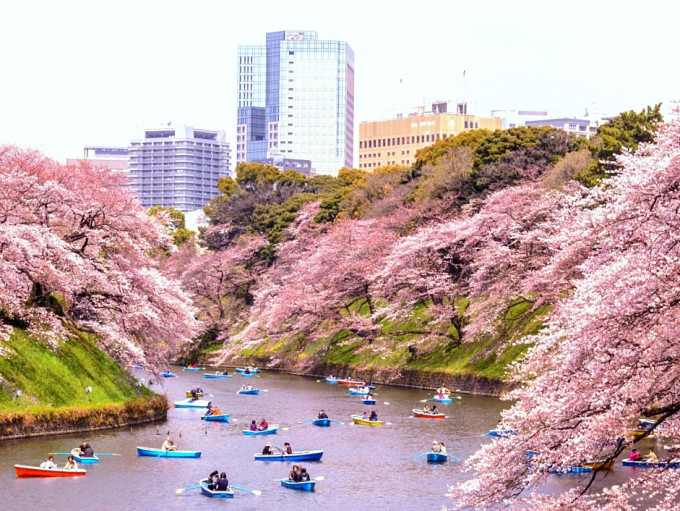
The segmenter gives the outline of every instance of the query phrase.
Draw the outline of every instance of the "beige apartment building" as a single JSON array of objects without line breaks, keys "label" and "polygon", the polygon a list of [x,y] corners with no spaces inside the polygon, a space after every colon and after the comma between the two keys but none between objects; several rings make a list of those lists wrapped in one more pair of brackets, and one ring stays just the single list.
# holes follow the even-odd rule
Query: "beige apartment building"
[{"label": "beige apartment building", "polygon": [[414,161],[415,153],[420,149],[440,140],[457,135],[465,131],[476,129],[498,130],[502,128],[502,122],[500,118],[447,113],[435,113],[446,109],[445,104],[433,104],[432,112],[426,112],[424,107],[406,117],[385,120],[361,122],[359,129],[359,168],[370,171],[382,166],[395,165],[410,166]]}]

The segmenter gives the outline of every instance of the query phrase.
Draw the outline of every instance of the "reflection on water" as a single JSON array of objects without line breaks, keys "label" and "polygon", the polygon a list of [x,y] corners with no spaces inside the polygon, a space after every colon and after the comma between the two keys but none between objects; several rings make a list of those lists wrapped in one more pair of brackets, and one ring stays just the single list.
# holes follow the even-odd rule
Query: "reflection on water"
[{"label": "reflection on water", "polygon": [[[142,509],[146,510],[213,509],[215,505],[227,505],[232,509],[298,510],[312,507],[332,511],[338,510],[439,509],[449,501],[444,496],[448,485],[467,477],[456,463],[429,464],[422,458],[413,462],[414,457],[426,451],[434,440],[445,442],[449,453],[464,460],[484,442],[493,441],[481,435],[495,426],[506,403],[490,398],[465,396],[451,404],[439,404],[438,409],[447,413],[447,420],[413,419],[411,409],[422,407],[420,400],[429,397],[427,391],[378,386],[375,407],[365,407],[358,396],[349,396],[347,387],[318,382],[314,379],[266,372],[256,378],[204,379],[201,373],[185,372],[174,370],[178,377],[162,381],[171,402],[185,398],[185,391],[197,384],[203,388],[211,401],[233,418],[229,424],[209,423],[200,420],[203,410],[171,409],[166,422],[81,435],[73,435],[0,442],[0,495],[7,510],[70,509],[91,506],[104,510]],[[87,465],[88,475],[80,478],[17,479],[13,464],[39,465],[48,452],[67,452],[86,438],[96,451],[118,453],[122,456],[103,457],[98,465]],[[295,450],[325,449],[322,461],[304,463],[312,477],[324,475],[313,494],[283,488],[274,480],[287,476],[291,463],[254,461],[253,454],[261,451],[267,440],[280,448],[287,440]],[[227,503],[204,497],[195,489],[176,495],[173,490],[196,485],[213,470],[226,471],[231,485],[264,491],[259,497],[240,491]],[[158,459],[150,457],[137,458],[135,446],[160,447],[168,432],[180,449],[203,451],[201,459]],[[241,431],[254,419],[263,419],[288,427],[275,436],[244,436]],[[350,415],[375,408],[381,419],[392,423],[383,427],[352,426]],[[561,490],[583,481],[583,475],[552,476],[546,490]],[[345,423],[324,428],[298,422],[315,417],[321,407],[334,419]],[[257,396],[235,394],[245,381],[266,391]],[[630,472],[618,465],[607,482],[618,481]],[[59,456],[56,462],[64,464],[66,456]]]}]

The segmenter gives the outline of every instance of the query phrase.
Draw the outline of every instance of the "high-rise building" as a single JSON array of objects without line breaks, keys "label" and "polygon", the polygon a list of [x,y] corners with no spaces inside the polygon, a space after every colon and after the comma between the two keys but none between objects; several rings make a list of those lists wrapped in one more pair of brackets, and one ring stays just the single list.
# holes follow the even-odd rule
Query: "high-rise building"
[{"label": "high-rise building", "polygon": [[236,163],[273,158],[285,158],[311,160],[314,171],[319,174],[336,175],[340,168],[353,166],[354,128],[354,53],[345,41],[329,41],[319,40],[315,31],[280,31],[266,34],[266,46],[238,46],[238,113]]},{"label": "high-rise building", "polygon": [[224,131],[199,130],[189,126],[175,127],[168,127],[146,130],[143,139],[131,141],[129,158],[131,185],[136,189],[141,202],[144,207],[159,205],[186,212],[202,208],[213,197],[218,195],[217,182],[218,178],[228,176],[230,167],[230,150]]},{"label": "high-rise building", "polygon": [[402,116],[392,119],[361,122],[359,130],[359,168],[370,171],[382,166],[395,165],[410,166],[415,160],[415,153],[420,149],[436,142],[469,130],[478,129],[496,130],[501,128],[502,122],[500,118],[482,117],[467,114],[467,104],[457,103],[455,113],[448,113],[448,104],[444,102],[432,103],[432,107],[429,111],[425,106],[419,107],[406,117]]},{"label": "high-rise building", "polygon": [[102,146],[84,146],[84,155],[82,159],[67,159],[66,164],[74,164],[83,160],[90,162],[97,167],[101,167],[116,170],[127,170],[129,166],[129,149],[126,147]]}]

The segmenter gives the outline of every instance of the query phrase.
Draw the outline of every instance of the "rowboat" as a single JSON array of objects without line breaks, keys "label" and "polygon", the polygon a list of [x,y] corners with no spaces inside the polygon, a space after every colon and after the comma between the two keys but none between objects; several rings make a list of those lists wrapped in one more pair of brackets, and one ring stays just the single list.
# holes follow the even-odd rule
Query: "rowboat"
[{"label": "rowboat", "polygon": [[279,425],[277,424],[271,424],[267,429],[263,430],[258,430],[254,431],[249,429],[244,429],[243,432],[244,435],[263,435],[276,434],[277,430],[279,429]]},{"label": "rowboat", "polygon": [[311,421],[313,425],[323,427],[329,427],[331,424],[331,419],[327,418],[322,418],[320,419],[315,419]]},{"label": "rowboat", "polygon": [[258,395],[260,390],[261,389],[240,390],[236,392],[239,394],[254,395]]},{"label": "rowboat", "polygon": [[140,447],[138,445],[137,450],[138,456],[145,456],[161,458],[201,458],[201,451],[184,451],[180,450],[174,451],[165,451],[161,449],[154,448]]},{"label": "rowboat", "polygon": [[204,421],[217,422],[228,422],[229,420],[229,415],[227,414],[220,414],[216,415],[212,414],[214,415],[203,416],[200,418]]},{"label": "rowboat", "polygon": [[176,401],[173,403],[176,408],[206,408],[211,405],[211,401],[207,400],[189,398],[184,400]]},{"label": "rowboat", "polygon": [[183,371],[189,371],[196,372],[201,370],[201,368],[199,367],[185,367],[184,366]]},{"label": "rowboat", "polygon": [[204,372],[203,377],[207,379],[228,379],[233,377],[232,375],[222,374],[217,374],[205,373]]},{"label": "rowboat", "polygon": [[541,471],[553,474],[576,474],[587,473],[592,472],[592,468],[584,466],[548,466],[541,469]]},{"label": "rowboat", "polygon": [[366,383],[364,381],[357,379],[339,379],[338,378],[337,383],[341,385],[347,385],[362,386]]},{"label": "rowboat", "polygon": [[363,418],[361,415],[351,415],[352,419],[354,423],[359,425],[376,426],[382,426],[384,425],[384,421],[376,420],[372,421],[368,419]]},{"label": "rowboat", "polygon": [[321,460],[324,450],[311,450],[309,451],[295,451],[290,454],[279,453],[267,455],[255,453],[254,456],[255,460],[260,461],[302,461],[317,461]]},{"label": "rowboat", "polygon": [[138,363],[133,363],[132,365],[133,369],[144,369],[144,366],[142,364]]},{"label": "rowboat", "polygon": [[[246,368],[236,368],[235,371],[236,373],[241,374],[245,374]],[[249,374],[256,374],[260,372],[260,370],[256,368],[250,368]]]},{"label": "rowboat", "polygon": [[[186,391],[186,394],[187,398],[192,398],[193,396],[191,392],[192,391]],[[201,392],[197,392],[196,395],[198,397],[202,397],[205,395]]]},{"label": "rowboat", "polygon": [[209,489],[208,484],[208,479],[203,479],[199,481],[201,492],[204,495],[211,498],[234,498],[234,492],[230,487],[225,491],[218,491]]},{"label": "rowboat", "polygon": [[443,395],[443,396],[436,395],[431,399],[437,402],[444,403],[450,403],[452,402],[452,398],[447,395]]},{"label": "rowboat", "polygon": [[176,377],[178,376],[169,371],[163,371],[161,374],[162,377],[167,378]]},{"label": "rowboat", "polygon": [[361,400],[362,404],[367,405],[375,405],[376,401],[375,399],[363,399]]},{"label": "rowboat", "polygon": [[494,429],[496,430],[490,430],[484,435],[490,436],[505,437],[514,435],[518,434],[513,430],[500,430]]},{"label": "rowboat", "polygon": [[666,468],[675,469],[680,468],[680,459],[672,459],[674,460],[666,461],[652,462],[644,460],[633,461],[629,460],[623,460],[623,466],[629,466],[643,468]]},{"label": "rowboat", "polygon": [[316,481],[315,479],[310,479],[309,481],[299,482],[295,482],[290,479],[281,479],[281,485],[284,487],[297,490],[312,492],[314,489]]},{"label": "rowboat", "polygon": [[84,476],[87,472],[83,469],[72,469],[54,468],[50,469],[32,466],[29,466],[16,464],[14,467],[18,478],[19,477],[67,477]]},{"label": "rowboat", "polygon": [[414,417],[426,418],[435,419],[443,419],[447,416],[443,413],[433,413],[424,411],[421,409],[413,409],[412,412],[413,410]]},{"label": "rowboat", "polygon": [[448,457],[446,454],[431,452],[433,451],[428,451],[426,455],[427,462],[440,463],[448,461]]},{"label": "rowboat", "polygon": [[333,377],[327,377],[323,380],[327,383],[332,384],[338,384],[338,379]]},{"label": "rowboat", "polygon": [[99,458],[95,455],[91,457],[82,456],[80,453],[80,449],[76,448],[71,451],[71,455],[73,456],[76,461],[82,464],[94,464],[99,462]]},{"label": "rowboat", "polygon": [[594,470],[609,470],[613,469],[614,465],[614,460],[608,460],[606,461],[592,461],[584,463],[583,465]]},{"label": "rowboat", "polygon": [[367,395],[370,393],[370,389],[366,388],[368,387],[363,388],[359,387],[354,387],[349,390],[349,394],[352,395]]}]

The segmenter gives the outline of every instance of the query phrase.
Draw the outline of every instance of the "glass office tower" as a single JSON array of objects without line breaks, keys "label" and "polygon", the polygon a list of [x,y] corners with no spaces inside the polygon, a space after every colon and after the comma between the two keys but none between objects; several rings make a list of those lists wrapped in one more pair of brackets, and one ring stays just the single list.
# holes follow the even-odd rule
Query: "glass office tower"
[{"label": "glass office tower", "polygon": [[335,175],[341,167],[353,167],[354,115],[354,55],[349,45],[342,41],[321,41],[315,31],[282,31],[266,34],[266,46],[240,46],[238,50],[238,96],[237,163],[266,158],[286,158],[310,160],[316,173]]}]

